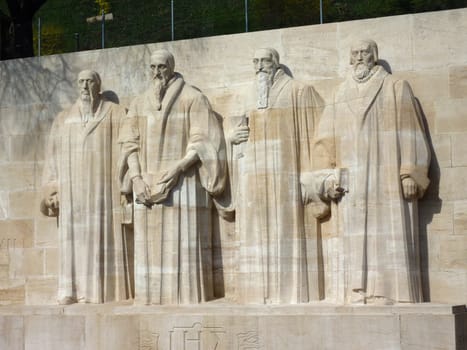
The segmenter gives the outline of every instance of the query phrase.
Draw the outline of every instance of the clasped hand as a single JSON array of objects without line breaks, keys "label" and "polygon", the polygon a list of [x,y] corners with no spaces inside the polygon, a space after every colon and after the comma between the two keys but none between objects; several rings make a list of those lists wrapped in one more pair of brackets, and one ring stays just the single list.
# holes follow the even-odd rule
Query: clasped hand
[{"label": "clasped hand", "polygon": [[164,173],[160,179],[159,178],[158,184],[164,184],[166,190],[170,190],[177,184],[179,176],[183,172],[180,166],[178,165],[173,167]]},{"label": "clasped hand", "polygon": [[[143,204],[150,207],[154,204],[151,198],[151,189],[140,176],[133,178],[133,189],[135,193],[136,197],[136,202]],[[177,183],[180,175],[182,171],[181,167],[178,165],[171,168],[163,174],[161,178],[158,180],[157,184],[161,186],[161,192],[167,192],[171,190]]]},{"label": "clasped hand", "polygon": [[249,137],[249,127],[245,125],[239,125],[241,126],[237,126],[232,130],[230,131],[229,135],[229,139],[231,143],[236,145],[247,141]]}]

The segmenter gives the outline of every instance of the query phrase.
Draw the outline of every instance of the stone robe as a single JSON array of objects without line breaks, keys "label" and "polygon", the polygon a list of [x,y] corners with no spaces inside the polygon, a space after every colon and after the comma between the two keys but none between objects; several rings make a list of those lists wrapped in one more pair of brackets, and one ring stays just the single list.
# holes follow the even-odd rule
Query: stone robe
[{"label": "stone robe", "polygon": [[120,194],[116,169],[119,154],[118,135],[120,123],[125,115],[125,110],[117,104],[102,99],[93,118],[83,125],[79,102],[59,114],[54,121],[50,132],[43,178],[46,199],[52,193],[57,192],[59,197],[58,236],[59,257],[58,300],[71,296],[81,302],[98,303],[122,300],[131,297],[128,267],[127,242],[121,225]]},{"label": "stone robe", "polygon": [[418,105],[407,82],[395,79],[382,68],[377,66],[377,71],[367,83],[357,83],[350,77],[339,87],[333,104],[326,109],[320,124],[314,151],[314,161],[317,168],[345,168],[347,173],[348,192],[337,205],[337,211],[332,213],[341,241],[339,249],[339,261],[328,269],[333,275],[327,298],[343,302],[370,302],[378,298],[386,298],[393,302],[418,302],[422,299],[418,239],[418,219],[417,200],[408,201],[404,199],[401,182],[403,177],[411,177],[417,185],[420,198],[430,182],[427,176],[430,154]]},{"label": "stone robe", "polygon": [[[178,74],[168,88],[161,102],[162,108],[158,110],[158,104],[151,89],[134,100],[130,108],[121,141],[123,145],[122,162],[122,173],[125,172],[126,159],[133,151],[138,153],[143,178],[152,177],[156,183],[163,172],[168,170],[184,157],[189,150],[195,150],[200,160],[181,175],[176,186],[171,190],[167,199],[162,204],[156,204],[150,209],[141,204],[135,203],[134,225],[135,235],[135,284],[136,302],[147,304],[191,304],[214,299],[213,291],[211,225],[212,195],[219,193],[224,189],[226,173],[225,145],[221,125],[214,114],[206,97],[194,88],[186,84]],[[130,168],[128,172],[130,178],[136,175],[135,170]]]},{"label": "stone robe", "polygon": [[236,290],[236,298],[239,303],[278,303],[289,304],[308,302],[311,298],[316,299],[317,279],[310,280],[308,268],[317,269],[316,261],[307,256],[311,247],[307,247],[307,231],[314,221],[304,205],[302,189],[303,179],[310,170],[311,164],[311,145],[314,126],[318,113],[318,96],[311,87],[294,80],[279,69],[276,74],[274,83],[269,92],[268,109],[251,109],[248,116],[250,132],[248,141],[234,147],[232,158],[236,167],[233,177],[233,195],[235,199],[236,233],[239,242]]}]

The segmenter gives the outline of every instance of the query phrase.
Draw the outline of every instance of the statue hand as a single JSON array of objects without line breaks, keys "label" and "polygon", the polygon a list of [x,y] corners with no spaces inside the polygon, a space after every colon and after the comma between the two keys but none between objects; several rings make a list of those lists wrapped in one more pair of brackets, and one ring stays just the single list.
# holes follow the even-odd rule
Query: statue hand
[{"label": "statue hand", "polygon": [[53,210],[57,210],[59,207],[59,203],[58,194],[57,192],[53,192],[47,199],[46,197],[45,203],[46,207],[47,207]]},{"label": "statue hand", "polygon": [[239,125],[241,126],[236,126],[234,129],[229,132],[228,137],[231,143],[236,145],[247,141],[249,137],[249,127],[246,125]]},{"label": "statue hand", "polygon": [[136,202],[142,204],[149,205],[150,203],[150,199],[151,195],[149,186],[146,184],[140,176],[138,176],[132,179],[133,185],[133,190],[136,196]]},{"label": "statue hand", "polygon": [[183,172],[180,166],[176,165],[178,166],[173,167],[164,173],[160,179],[159,178],[158,184],[165,184],[165,187],[169,190],[170,190],[177,184],[179,176]]},{"label": "statue hand", "polygon": [[342,187],[337,184],[335,178],[332,176],[325,180],[325,189],[326,195],[328,198],[336,201],[343,197],[346,191],[346,189]]},{"label": "statue hand", "polygon": [[402,186],[404,197],[405,199],[410,200],[414,199],[418,196],[417,195],[418,190],[416,182],[410,177],[406,177],[402,179]]}]

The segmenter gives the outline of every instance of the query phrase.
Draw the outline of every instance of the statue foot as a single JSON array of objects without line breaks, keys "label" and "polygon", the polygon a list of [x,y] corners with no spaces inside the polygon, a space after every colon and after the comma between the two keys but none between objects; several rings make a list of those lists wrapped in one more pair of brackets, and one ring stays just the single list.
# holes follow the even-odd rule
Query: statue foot
[{"label": "statue foot", "polygon": [[380,305],[378,306],[385,305],[393,305],[395,304],[393,300],[385,297],[374,297],[373,302],[374,305]]},{"label": "statue foot", "polygon": [[71,305],[69,304],[77,303],[77,299],[75,297],[67,296],[68,297],[64,297],[58,300],[58,304],[61,305]]}]

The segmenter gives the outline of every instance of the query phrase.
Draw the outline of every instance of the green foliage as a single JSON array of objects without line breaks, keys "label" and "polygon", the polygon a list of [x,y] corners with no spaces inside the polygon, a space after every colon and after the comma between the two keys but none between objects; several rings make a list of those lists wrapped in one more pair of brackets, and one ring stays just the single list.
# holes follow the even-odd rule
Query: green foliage
[{"label": "green foliage", "polygon": [[[114,20],[105,22],[106,38],[106,47],[112,47],[166,41],[171,40],[171,1],[123,0],[48,0],[36,14],[36,18],[40,16],[43,24],[42,37],[42,54],[76,51],[75,33],[79,33],[79,50],[101,48],[101,22],[87,23],[85,19],[100,14],[103,8],[106,13],[113,12]],[[184,39],[241,32],[245,31],[245,0],[174,0],[175,39]],[[324,22],[331,22],[427,11],[433,11],[467,6],[467,0],[323,0]],[[254,31],[319,23],[319,0],[248,0],[249,31]]]},{"label": "green foliage", "polygon": [[111,8],[109,2],[104,0],[95,0],[95,3],[99,6],[99,10],[98,15],[102,13],[103,10],[104,12],[105,13],[110,13]]}]

